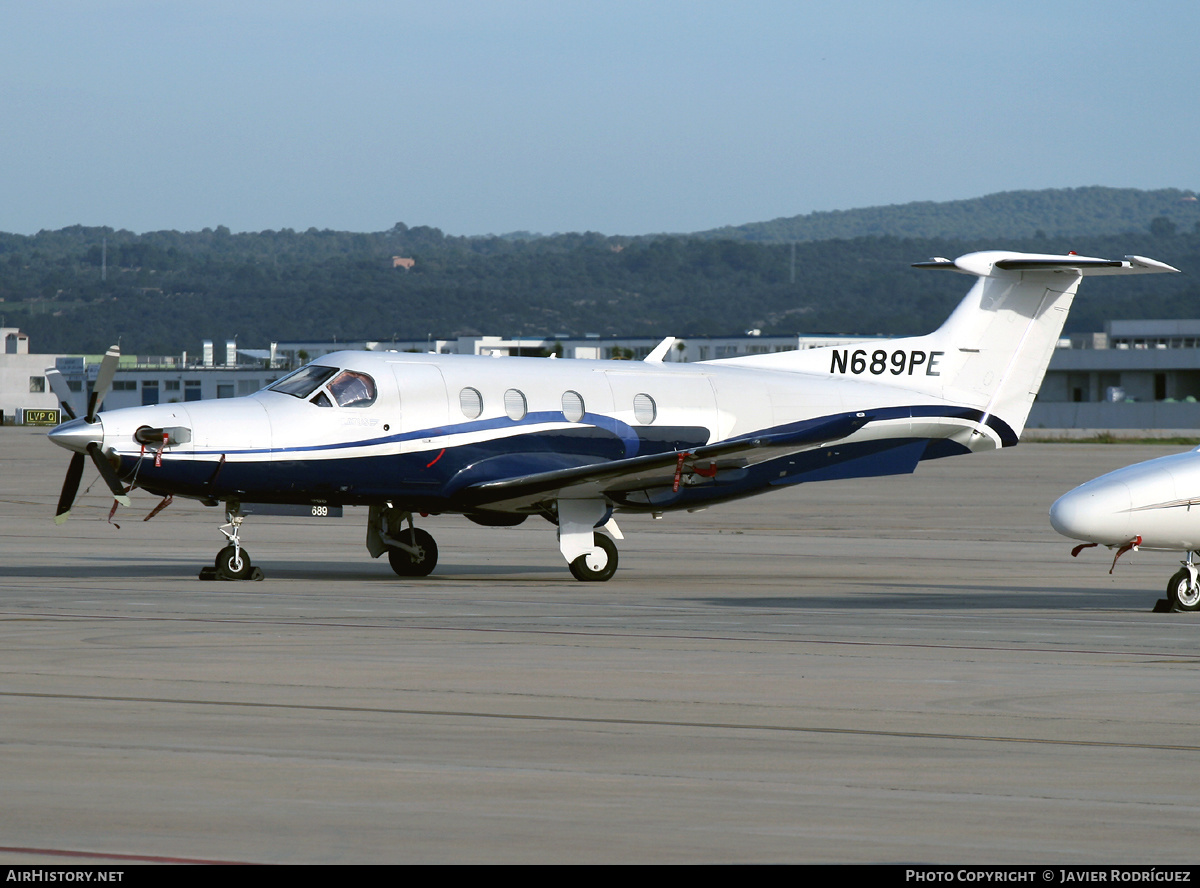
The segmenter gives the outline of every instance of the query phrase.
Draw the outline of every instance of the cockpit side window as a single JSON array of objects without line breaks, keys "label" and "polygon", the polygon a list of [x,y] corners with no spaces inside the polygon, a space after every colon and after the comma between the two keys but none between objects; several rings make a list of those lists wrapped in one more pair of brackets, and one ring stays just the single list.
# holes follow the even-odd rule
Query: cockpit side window
[{"label": "cockpit side window", "polygon": [[306,398],[324,382],[337,372],[337,368],[325,367],[317,365],[308,365],[285,377],[269,387],[270,390],[288,394],[298,398]]},{"label": "cockpit side window", "polygon": [[367,374],[350,370],[344,370],[326,385],[329,391],[335,399],[340,407],[348,407],[361,408],[370,406],[376,399],[376,387],[373,379]]}]

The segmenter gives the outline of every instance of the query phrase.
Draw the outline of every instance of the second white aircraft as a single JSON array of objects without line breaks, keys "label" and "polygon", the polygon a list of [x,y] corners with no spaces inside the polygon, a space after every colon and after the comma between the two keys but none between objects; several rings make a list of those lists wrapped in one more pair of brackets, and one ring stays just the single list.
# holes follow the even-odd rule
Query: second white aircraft
[{"label": "second white aircraft", "polygon": [[1186,553],[1180,568],[1167,583],[1168,602],[1177,610],[1190,611],[1200,610],[1200,572],[1194,559],[1200,549],[1200,449],[1151,460],[1113,471],[1083,484],[1058,499],[1050,509],[1051,524],[1060,534],[1087,543],[1074,549],[1073,555],[1089,545],[1102,545],[1117,550],[1115,558],[1132,549],[1176,551]]}]

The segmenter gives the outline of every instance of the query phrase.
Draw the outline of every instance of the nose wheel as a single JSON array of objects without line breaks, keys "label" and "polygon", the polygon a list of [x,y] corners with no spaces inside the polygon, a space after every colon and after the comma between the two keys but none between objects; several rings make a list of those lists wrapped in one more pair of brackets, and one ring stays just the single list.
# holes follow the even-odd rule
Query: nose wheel
[{"label": "nose wheel", "polygon": [[226,537],[229,543],[218,552],[213,567],[202,568],[199,575],[200,580],[221,580],[228,581],[251,580],[260,581],[265,578],[262,570],[252,564],[247,550],[240,545],[240,529],[245,517],[237,501],[229,501],[226,506],[226,515],[227,523],[220,528],[221,533]]},{"label": "nose wheel", "polygon": [[215,559],[215,569],[220,579],[231,580],[242,580],[249,579],[253,571],[248,551],[235,546],[230,545],[221,549]]}]

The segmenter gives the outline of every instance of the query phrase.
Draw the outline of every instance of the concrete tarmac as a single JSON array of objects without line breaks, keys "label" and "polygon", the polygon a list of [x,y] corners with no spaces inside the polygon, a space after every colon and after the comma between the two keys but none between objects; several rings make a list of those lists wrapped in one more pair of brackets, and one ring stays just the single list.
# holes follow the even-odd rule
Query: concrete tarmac
[{"label": "concrete tarmac", "polygon": [[574,582],[557,553],[552,526],[536,518],[515,529],[485,529],[449,515],[424,521],[442,549],[438,570],[421,581],[402,580],[364,551],[365,509],[347,509],[343,520],[248,518],[242,536],[265,582],[215,583],[196,579],[220,546],[221,511],[179,500],[146,524],[154,498],[143,493],[109,525],[107,492],[89,465],[72,520],[58,528],[51,520],[69,457],[34,429],[0,428],[0,861],[123,866],[140,861],[234,861],[264,863],[591,862],[909,862],[993,864],[1173,864],[1195,862],[1200,783],[1200,623],[1191,615],[1151,613],[1178,561],[1169,553],[1127,553],[1109,576],[1110,555],[1092,548],[1075,560],[1047,522],[1048,505],[1065,490],[1106,470],[1183,449],[1167,446],[1044,444],[923,464],[914,476],[812,484],[694,514],[623,518],[619,573],[605,585]]}]

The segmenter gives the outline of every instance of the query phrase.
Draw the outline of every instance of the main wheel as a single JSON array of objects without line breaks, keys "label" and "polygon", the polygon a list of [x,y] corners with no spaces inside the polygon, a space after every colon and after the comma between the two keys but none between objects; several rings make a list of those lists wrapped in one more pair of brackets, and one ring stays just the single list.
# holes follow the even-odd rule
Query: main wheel
[{"label": "main wheel", "polygon": [[599,533],[594,533],[594,544],[600,548],[605,559],[605,563],[597,569],[591,568],[587,562],[589,555],[578,556],[569,566],[571,573],[577,580],[584,581],[602,582],[611,579],[616,571],[618,563],[618,556],[616,544],[606,535]]},{"label": "main wheel", "polygon": [[218,573],[224,578],[234,580],[244,580],[248,578],[253,570],[247,550],[243,547],[239,553],[236,547],[232,545],[228,545],[221,550],[216,557],[215,564]]},{"label": "main wheel", "polygon": [[427,576],[435,568],[438,558],[438,549],[433,537],[426,531],[418,528],[411,532],[402,530],[399,538],[416,546],[417,552],[411,553],[398,547],[388,547],[388,557],[392,568],[397,575],[407,577],[418,576]]},{"label": "main wheel", "polygon": [[1172,605],[1180,611],[1193,611],[1200,610],[1200,588],[1194,589],[1190,586],[1190,574],[1185,568],[1181,568],[1171,578],[1167,586],[1167,595]]}]

